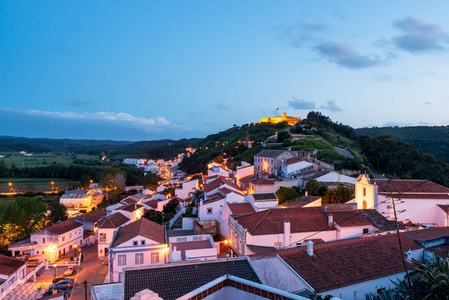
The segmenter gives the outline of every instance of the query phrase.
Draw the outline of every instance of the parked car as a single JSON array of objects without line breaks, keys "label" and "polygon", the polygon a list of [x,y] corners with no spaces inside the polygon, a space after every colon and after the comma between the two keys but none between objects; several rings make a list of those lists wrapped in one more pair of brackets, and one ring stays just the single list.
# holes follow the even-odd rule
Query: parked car
[{"label": "parked car", "polygon": [[50,296],[54,294],[56,294],[64,291],[60,290],[61,289],[50,289],[46,291],[42,296],[43,297]]},{"label": "parked car", "polygon": [[60,281],[56,283],[51,285],[49,288],[50,289],[58,289],[65,290],[70,289],[72,288],[74,284],[74,280],[72,279],[67,279],[67,278],[65,279]]},{"label": "parked car", "polygon": [[68,267],[63,274],[65,276],[71,276],[75,274],[76,272],[76,268],[72,266],[70,267]]},{"label": "parked car", "polygon": [[52,283],[54,284],[62,280],[67,279],[69,279],[64,276],[58,276],[54,278]]}]

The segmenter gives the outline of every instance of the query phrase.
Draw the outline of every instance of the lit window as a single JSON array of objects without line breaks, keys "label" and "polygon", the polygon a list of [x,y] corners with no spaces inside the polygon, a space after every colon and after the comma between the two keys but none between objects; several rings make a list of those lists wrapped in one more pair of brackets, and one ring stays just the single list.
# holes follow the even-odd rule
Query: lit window
[{"label": "lit window", "polygon": [[126,255],[118,255],[118,265],[126,265]]},{"label": "lit window", "polygon": [[157,252],[152,252],[151,255],[151,262],[154,263],[158,263],[159,261],[159,253]]},{"label": "lit window", "polygon": [[143,253],[137,253],[135,257],[135,264],[143,264]]}]

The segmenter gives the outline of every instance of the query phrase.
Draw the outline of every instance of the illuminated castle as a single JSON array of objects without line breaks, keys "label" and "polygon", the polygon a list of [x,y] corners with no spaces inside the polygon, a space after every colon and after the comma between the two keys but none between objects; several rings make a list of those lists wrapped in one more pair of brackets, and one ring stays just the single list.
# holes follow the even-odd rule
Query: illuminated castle
[{"label": "illuminated castle", "polygon": [[290,125],[294,125],[300,121],[301,121],[301,118],[299,117],[291,117],[286,115],[288,114],[284,112],[282,115],[282,116],[271,117],[265,118],[261,118],[259,121],[259,123],[267,123],[276,124],[282,122],[287,122],[289,126]]}]

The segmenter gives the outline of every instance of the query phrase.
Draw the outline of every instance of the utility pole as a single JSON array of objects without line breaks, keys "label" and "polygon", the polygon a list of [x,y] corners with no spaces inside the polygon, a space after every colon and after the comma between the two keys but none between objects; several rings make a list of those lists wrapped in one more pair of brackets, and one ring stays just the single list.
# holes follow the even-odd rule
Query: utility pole
[{"label": "utility pole", "polygon": [[82,282],[84,283],[85,289],[85,300],[89,299],[87,297],[87,281]]}]

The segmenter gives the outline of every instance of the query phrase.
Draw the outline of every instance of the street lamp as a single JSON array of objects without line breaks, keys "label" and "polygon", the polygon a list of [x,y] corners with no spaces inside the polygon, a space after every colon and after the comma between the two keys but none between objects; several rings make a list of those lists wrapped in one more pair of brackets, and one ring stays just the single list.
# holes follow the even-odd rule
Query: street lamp
[{"label": "street lamp", "polygon": [[77,247],[78,247],[77,243],[74,244],[75,252],[75,257],[77,257]]},{"label": "street lamp", "polygon": [[10,188],[10,193],[12,193],[12,182],[9,182],[8,184]]},{"label": "street lamp", "polygon": [[52,265],[54,266],[54,277],[56,277],[56,270],[57,264]]},{"label": "street lamp", "polygon": [[52,191],[53,193],[54,189],[54,181],[51,181]]}]

